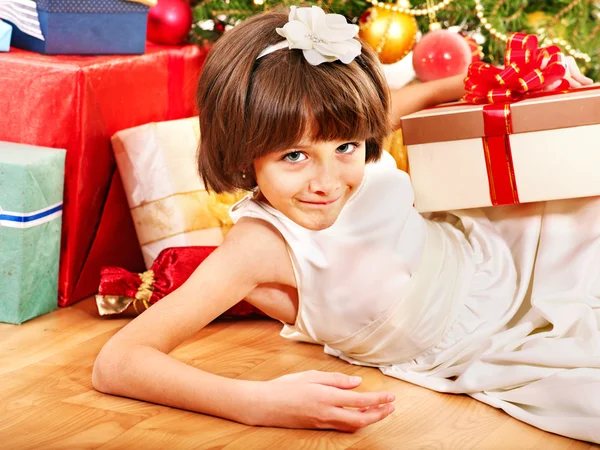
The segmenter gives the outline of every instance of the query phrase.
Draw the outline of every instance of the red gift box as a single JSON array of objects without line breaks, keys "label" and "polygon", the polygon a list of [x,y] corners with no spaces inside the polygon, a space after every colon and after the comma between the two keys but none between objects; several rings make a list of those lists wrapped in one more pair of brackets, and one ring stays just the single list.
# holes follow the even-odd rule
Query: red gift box
[{"label": "red gift box", "polygon": [[167,47],[148,44],[146,54],[131,56],[47,56],[16,49],[0,57],[0,98],[4,99],[0,118],[0,140],[66,149],[65,188],[61,257],[59,279],[59,306],[66,306],[97,292],[101,266],[114,265],[134,271],[144,271],[144,264],[122,184],[117,169],[109,138],[118,131],[151,122],[178,119],[195,115],[195,91],[198,77],[208,49],[195,46]]}]

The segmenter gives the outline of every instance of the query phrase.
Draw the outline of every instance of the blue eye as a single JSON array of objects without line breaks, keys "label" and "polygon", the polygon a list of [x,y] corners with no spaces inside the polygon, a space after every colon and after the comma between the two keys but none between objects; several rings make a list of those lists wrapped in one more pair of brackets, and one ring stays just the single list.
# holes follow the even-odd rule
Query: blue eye
[{"label": "blue eye", "polygon": [[359,145],[360,144],[355,142],[351,142],[349,143],[345,143],[339,146],[336,150],[340,153],[345,154],[352,153]]},{"label": "blue eye", "polygon": [[307,158],[305,156],[302,152],[296,151],[295,152],[291,152],[286,154],[283,159],[293,163],[302,161]]}]

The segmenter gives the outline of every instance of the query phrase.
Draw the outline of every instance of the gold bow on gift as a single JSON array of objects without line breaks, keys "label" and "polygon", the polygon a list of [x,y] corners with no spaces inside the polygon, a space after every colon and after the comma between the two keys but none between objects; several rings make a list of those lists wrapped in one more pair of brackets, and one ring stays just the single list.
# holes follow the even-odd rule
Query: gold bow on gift
[{"label": "gold bow on gift", "polygon": [[130,1],[140,3],[151,7],[156,5],[157,4],[157,0],[127,0]]},{"label": "gold bow on gift", "polygon": [[155,280],[153,270],[148,270],[145,272],[138,274],[141,282],[134,298],[117,295],[96,295],[96,302],[100,316],[103,316],[122,313],[132,304],[136,313],[140,315],[139,304],[145,308],[142,311],[147,309],[151,306],[150,301],[154,289],[153,285]]},{"label": "gold bow on gift", "polygon": [[207,199],[207,204],[209,212],[219,221],[219,225],[224,236],[230,230],[233,225],[233,222],[230,217],[229,212],[232,205],[240,200],[248,194],[248,192],[242,191],[236,194],[224,193],[218,194],[210,193]]}]

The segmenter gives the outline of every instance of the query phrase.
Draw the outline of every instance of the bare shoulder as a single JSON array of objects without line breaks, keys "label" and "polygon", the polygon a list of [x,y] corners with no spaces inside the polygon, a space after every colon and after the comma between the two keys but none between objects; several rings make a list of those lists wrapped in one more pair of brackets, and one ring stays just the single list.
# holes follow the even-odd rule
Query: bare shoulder
[{"label": "bare shoulder", "polygon": [[296,287],[293,269],[285,240],[279,231],[271,224],[264,220],[250,217],[243,217],[234,225],[227,235],[220,249],[230,257],[251,267],[257,284],[274,283],[280,283]]}]

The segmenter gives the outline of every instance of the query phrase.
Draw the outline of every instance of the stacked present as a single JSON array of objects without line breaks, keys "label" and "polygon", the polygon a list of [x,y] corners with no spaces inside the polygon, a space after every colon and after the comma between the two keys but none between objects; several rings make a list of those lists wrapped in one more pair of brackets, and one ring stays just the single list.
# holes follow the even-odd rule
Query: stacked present
[{"label": "stacked present", "polygon": [[403,117],[402,124],[415,196],[415,207],[422,212],[440,211],[600,195],[600,178],[597,173],[600,162],[598,143],[600,136],[600,85],[568,90],[564,80],[566,65],[557,47],[538,49],[536,36],[516,34],[507,43],[506,67],[502,69],[475,62],[470,68],[466,86],[469,92],[462,103],[443,105]]},{"label": "stacked present", "polygon": [[207,192],[197,171],[196,153],[200,136],[198,117],[148,124],[118,132],[112,139],[113,148],[146,266],[150,267],[158,254],[165,248],[187,246],[218,246],[232,224],[229,214],[230,206],[246,194],[217,194]]},{"label": "stacked present", "polygon": [[[227,211],[241,195],[216,195],[207,193],[196,171],[194,160],[199,138],[195,104],[195,88],[208,48],[146,44],[146,34],[149,9],[157,0],[0,0],[0,51],[13,50],[0,60],[0,96],[4,100],[0,123],[0,151],[0,293],[0,321],[19,323],[63,306],[69,305],[101,291],[99,297],[114,305],[114,299],[146,308],[183,282],[195,267],[219,245],[232,224]],[[256,312],[254,307],[241,303],[228,312],[237,316]],[[115,306],[110,314],[122,312]],[[100,284],[101,273],[107,275]],[[114,289],[124,291],[115,296]]]},{"label": "stacked present", "polygon": [[0,58],[0,72],[4,75],[0,87],[0,95],[4,100],[4,110],[11,113],[0,115],[0,140],[66,149],[65,208],[64,212],[59,290],[59,305],[66,306],[97,292],[100,268],[104,265],[119,265],[134,270],[142,270],[144,266],[124,191],[116,166],[110,138],[120,130],[151,122],[192,116],[195,111],[195,84],[207,50],[195,46],[163,47],[149,45],[147,53],[137,56],[97,56],[93,57],[40,55],[16,49]]},{"label": "stacked present", "polygon": [[[147,0],[0,0],[0,17],[12,24],[12,46],[45,54],[141,54],[145,52],[147,19],[149,8]],[[0,25],[0,45],[2,42],[2,25]]]},{"label": "stacked present", "polygon": [[[225,235],[233,224],[229,215],[230,207],[248,193],[226,194],[217,194],[207,191],[198,173],[196,156],[200,134],[198,116],[186,119],[147,124],[118,132],[112,137],[112,144],[147,270],[141,273],[132,273],[119,267],[106,267],[102,269],[102,276],[96,301],[100,315],[120,314],[127,310],[138,313],[144,310],[181,285],[204,259],[222,242]],[[246,302],[242,301],[225,312],[224,316],[255,316],[264,314]]]},{"label": "stacked present", "polygon": [[65,151],[0,142],[0,322],[19,323],[54,310],[56,306],[61,228]]},{"label": "stacked present", "polygon": [[[54,158],[63,157],[63,172],[49,171],[60,179],[61,197],[64,183],[64,210],[60,218],[51,206],[13,196],[15,192],[27,192],[40,182],[33,176],[10,177],[11,190],[4,192],[13,202],[0,198],[4,221],[9,224],[0,235],[0,257],[9,257],[15,263],[0,273],[0,288],[12,294],[1,299],[0,320],[19,323],[54,309],[57,305],[66,306],[98,293],[101,273],[131,274],[134,281],[127,284],[151,292],[146,302],[133,304],[148,306],[179,284],[219,244],[232,224],[227,210],[241,195],[209,195],[201,184],[194,162],[199,136],[195,106],[195,88],[208,49],[195,46],[162,46],[146,43],[146,27],[150,0],[0,0],[0,48],[12,40],[13,50],[0,60],[0,73],[4,74],[0,89],[5,114],[0,115],[0,138],[12,153],[0,160],[0,168],[30,166],[25,160],[15,163],[15,153],[29,159],[38,154],[17,143],[66,150],[44,150],[44,155],[55,152]],[[55,259],[41,258],[31,272],[23,269],[31,263],[33,236],[44,232],[45,248],[36,248]],[[41,227],[19,228],[20,238],[16,240],[13,219],[24,220],[49,211],[49,218]],[[171,260],[179,264],[176,278],[148,274],[157,269],[154,259],[165,250],[158,264]],[[105,293],[124,285],[111,274],[99,290]],[[241,316],[255,311],[242,303],[229,312]],[[117,298],[136,300],[125,292]],[[42,167],[46,160],[42,158],[34,163]]]},{"label": "stacked present", "polygon": [[[66,306],[97,293],[101,268],[106,265],[117,265],[130,270],[143,271],[145,267],[124,190],[116,165],[110,139],[118,131],[148,123],[190,117],[195,114],[195,87],[208,49],[195,46],[162,46],[146,43],[146,25],[150,1],[106,0],[0,0],[0,46],[9,42],[11,33],[14,47],[0,59],[0,92],[4,114],[0,114],[0,141],[65,150],[64,207],[60,242],[60,265],[58,270],[58,305]],[[19,298],[10,300],[14,306],[22,303],[29,294],[24,282],[11,275],[10,283],[21,283]],[[25,191],[32,178],[19,178],[12,190]],[[4,209],[21,214],[31,214],[30,210],[1,204]],[[0,255],[6,254],[8,241],[1,240]],[[0,278],[0,284],[8,282],[4,271]],[[57,277],[50,272],[46,274],[49,280]],[[60,220],[51,224],[60,228]],[[42,54],[63,54],[58,57]]]}]

